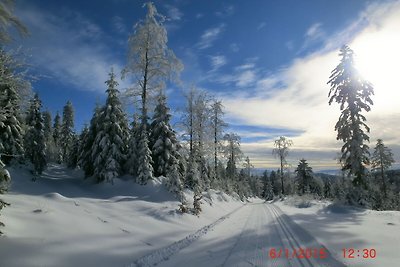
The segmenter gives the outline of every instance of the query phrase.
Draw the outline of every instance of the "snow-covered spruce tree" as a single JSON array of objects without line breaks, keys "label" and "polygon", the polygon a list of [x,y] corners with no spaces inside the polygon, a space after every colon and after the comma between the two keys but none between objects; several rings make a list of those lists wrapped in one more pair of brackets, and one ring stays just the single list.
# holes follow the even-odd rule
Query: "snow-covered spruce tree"
[{"label": "snow-covered spruce tree", "polygon": [[385,171],[391,167],[392,163],[394,163],[393,154],[389,148],[385,146],[382,139],[378,139],[371,159],[372,171],[374,172],[378,172],[381,179],[381,186],[384,193],[384,197],[386,200],[387,196],[387,187],[385,179]]},{"label": "snow-covered spruce tree", "polygon": [[93,159],[92,154],[93,150],[93,146],[98,130],[98,124],[99,124],[102,111],[101,107],[98,105],[96,105],[89,127],[88,131],[83,131],[82,141],[81,145],[81,149],[79,155],[78,165],[82,168],[85,174],[85,178],[92,176],[94,172]]},{"label": "snow-covered spruce tree", "polygon": [[60,138],[60,144],[62,155],[62,162],[63,162],[67,163],[68,155],[70,154],[70,150],[72,149],[75,132],[74,134],[74,112],[72,104],[69,100],[67,102],[63,109],[63,118],[61,127]]},{"label": "snow-covered spruce tree", "polygon": [[53,158],[56,162],[61,163],[62,159],[61,140],[61,119],[58,110],[54,119],[53,128],[53,133],[52,133],[54,145]]},{"label": "snow-covered spruce tree", "polygon": [[68,169],[69,168],[74,169],[77,167],[79,159],[79,153],[81,145],[81,142],[78,135],[74,133],[72,138],[71,147],[68,153],[66,161]]},{"label": "snow-covered spruce tree", "polygon": [[333,197],[332,183],[330,179],[326,178],[327,179],[323,179],[323,197],[327,199],[329,199]]},{"label": "snow-covered spruce tree", "polygon": [[252,196],[257,197],[262,197],[263,189],[263,184],[261,179],[262,178],[257,175],[252,175],[249,179],[249,183],[252,195]]},{"label": "snow-covered spruce tree", "polygon": [[52,136],[52,127],[51,122],[52,124],[51,112],[48,110],[47,110],[42,113],[44,126],[44,131],[46,142],[46,143],[49,142],[49,141]]},{"label": "snow-covered spruce tree", "polygon": [[148,2],[144,5],[147,7],[147,13],[145,19],[135,25],[135,32],[129,38],[128,44],[129,48],[128,53],[127,64],[123,71],[123,77],[132,75],[135,80],[135,85],[127,90],[128,95],[136,96],[139,95],[141,99],[141,131],[138,144],[139,155],[138,160],[138,175],[139,183],[144,184],[149,180],[153,178],[153,172],[151,164],[151,152],[149,148],[148,131],[147,127],[148,121],[148,100],[154,92],[158,92],[164,88],[166,80],[170,80],[178,75],[183,68],[182,64],[175,56],[172,50],[167,47],[167,31],[163,25],[164,17],[158,13],[153,3]]},{"label": "snow-covered spruce tree", "polygon": [[[227,192],[228,192],[226,185],[226,180],[227,180],[225,163],[221,160],[218,161],[217,170],[217,175],[218,179],[215,179],[214,182],[213,188],[223,190]],[[223,147],[221,147],[221,150],[223,150]]]},{"label": "snow-covered spruce tree", "polygon": [[[171,117],[169,108],[167,107],[166,98],[164,94],[160,93],[157,100],[157,105],[154,112],[153,116],[153,120],[150,126],[151,132],[150,136],[153,162],[153,167],[155,176],[166,176],[171,169],[172,165],[177,165],[179,155],[177,151],[178,139],[177,141],[176,135],[170,124],[170,119]],[[176,166],[176,167],[178,171],[178,166]]]},{"label": "snow-covered spruce tree", "polygon": [[43,117],[41,111],[42,104],[37,93],[35,95],[31,102],[26,118],[27,131],[25,137],[25,157],[33,164],[35,177],[33,180],[36,180],[36,175],[40,175],[43,171],[47,165],[46,150],[46,141],[44,129],[44,122]]},{"label": "snow-covered spruce tree", "polygon": [[242,168],[239,172],[238,179],[236,182],[235,186],[235,190],[238,194],[240,196],[241,200],[245,200],[245,198],[249,197],[253,194],[251,194],[251,190],[249,182],[250,178],[247,175],[245,170],[243,169]]},{"label": "snow-covered spruce tree", "polygon": [[0,155],[0,159],[7,165],[12,159],[23,155],[23,139],[22,120],[20,114],[20,106],[21,102],[18,90],[24,83],[23,78],[16,70],[17,64],[11,55],[7,54],[4,50],[0,48]]},{"label": "snow-covered spruce tree", "polygon": [[243,166],[243,177],[245,177],[245,182],[247,179],[247,184],[249,187],[249,196],[260,197],[262,196],[262,192],[263,186],[262,180],[257,175],[253,175],[251,170],[254,168],[253,164],[251,163],[250,159],[247,155],[246,157]]},{"label": "snow-covered spruce tree", "polygon": [[145,185],[148,181],[153,179],[153,173],[154,171],[152,165],[152,161],[151,152],[149,148],[149,140],[146,129],[145,130],[146,126],[142,123],[140,128],[140,132],[137,149],[138,155],[138,161],[137,176],[136,180],[138,184]]},{"label": "snow-covered spruce tree", "polygon": [[278,157],[280,162],[280,170],[281,190],[281,194],[283,195],[285,194],[284,189],[284,174],[283,170],[284,168],[287,164],[286,158],[289,152],[289,149],[293,144],[292,140],[285,138],[287,137],[281,136],[280,138],[274,141],[274,145],[275,147],[272,152],[275,157]]},{"label": "snow-covered spruce tree", "polygon": [[233,133],[228,133],[224,135],[225,146],[224,151],[225,157],[229,160],[227,161],[226,174],[226,187],[228,191],[234,190],[237,192],[238,177],[237,172],[237,165],[238,161],[242,158],[242,152],[240,148],[240,138],[237,134]]},{"label": "snow-covered spruce tree", "polygon": [[106,103],[102,110],[97,126],[97,133],[93,144],[92,153],[94,168],[94,173],[93,175],[98,182],[106,181],[112,183],[114,178],[117,177],[123,173],[123,168],[126,158],[128,138],[128,123],[119,98],[119,92],[117,88],[118,84],[116,80],[112,69],[106,82],[108,86]]},{"label": "snow-covered spruce tree", "polygon": [[262,189],[262,196],[264,199],[267,191],[267,182],[270,181],[268,174],[268,172],[266,169],[262,174],[261,178],[263,186]]},{"label": "snow-covered spruce tree", "polygon": [[262,177],[263,183],[262,197],[266,200],[272,200],[274,197],[274,190],[272,181],[271,177],[272,176],[268,177],[268,172],[266,171],[265,170]]},{"label": "snow-covered spruce tree", "polygon": [[53,128],[53,133],[52,135],[55,143],[59,143],[61,136],[61,118],[58,111],[57,111],[56,115],[54,119]]},{"label": "snow-covered spruce tree", "polygon": [[353,184],[358,187],[362,186],[367,187],[365,177],[367,170],[365,165],[369,164],[369,148],[367,144],[369,140],[368,134],[370,129],[365,122],[366,118],[360,113],[370,111],[370,105],[374,105],[371,97],[374,93],[372,85],[361,77],[355,68],[353,51],[347,46],[343,46],[340,50],[341,63],[332,71],[328,84],[331,86],[329,93],[329,105],[336,101],[340,106],[341,114],[338,121],[335,126],[335,131],[337,131],[337,140],[343,140],[344,144],[341,150],[342,154],[340,160],[344,165],[342,169],[349,172],[349,175],[354,175]]},{"label": "snow-covered spruce tree", "polygon": [[281,192],[281,184],[279,180],[278,179],[277,171],[272,170],[269,177],[270,178],[273,189],[274,195],[279,195]]},{"label": "snow-covered spruce tree", "polygon": [[78,138],[79,138],[79,144],[77,156],[77,168],[78,166],[81,170],[82,168],[82,164],[81,166],[82,161],[82,157],[84,153],[84,146],[88,136],[89,132],[89,126],[85,123]]},{"label": "snow-covered spruce tree", "polygon": [[54,159],[57,151],[55,145],[53,138],[53,134],[52,121],[51,113],[48,109],[42,113],[42,114],[44,122],[44,131],[46,143],[46,152],[47,162],[48,162]]},{"label": "snow-covered spruce tree", "polygon": [[194,156],[189,155],[189,159],[188,160],[186,176],[185,183],[186,187],[190,188],[191,189],[195,192],[201,192],[201,185],[199,169],[197,162]]},{"label": "snow-covered spruce tree", "polygon": [[127,159],[125,164],[125,168],[124,168],[126,172],[135,177],[137,176],[138,170],[138,142],[140,138],[140,127],[139,116],[136,114],[134,114],[132,123],[131,124],[129,135],[127,155]]},{"label": "snow-covered spruce tree", "polygon": [[298,190],[300,194],[305,194],[310,191],[312,184],[313,177],[313,173],[312,169],[308,164],[305,159],[301,159],[295,171],[297,180]]},{"label": "snow-covered spruce tree", "polygon": [[174,159],[166,175],[167,179],[167,184],[166,184],[169,191],[175,193],[178,198],[182,204],[183,205],[185,205],[186,201],[184,198],[183,191],[182,193],[183,187],[183,178],[181,173],[179,170],[179,165],[178,160]]}]

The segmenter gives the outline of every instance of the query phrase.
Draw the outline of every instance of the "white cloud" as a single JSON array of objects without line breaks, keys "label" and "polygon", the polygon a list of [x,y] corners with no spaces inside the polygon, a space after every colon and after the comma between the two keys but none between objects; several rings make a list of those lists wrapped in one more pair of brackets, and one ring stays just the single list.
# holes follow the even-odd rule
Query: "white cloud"
[{"label": "white cloud", "polygon": [[183,14],[177,7],[167,4],[164,5],[167,11],[167,19],[175,21],[178,21],[182,19],[183,15]]},{"label": "white cloud", "polygon": [[214,41],[218,38],[223,31],[225,27],[225,24],[220,24],[219,26],[207,29],[202,35],[201,34],[200,40],[197,44],[197,47],[200,49],[204,49],[208,48],[212,46]]},{"label": "white cloud", "polygon": [[237,78],[236,82],[236,86],[241,87],[247,87],[252,85],[255,81],[257,76],[255,71],[250,69],[249,69],[240,73]]},{"label": "white cloud", "polygon": [[322,29],[322,24],[320,23],[314,23],[308,28],[305,34],[306,37],[311,39],[315,39],[320,38],[324,35],[324,31]]},{"label": "white cloud", "polygon": [[[108,79],[108,73],[113,65],[117,75],[122,67],[120,63],[116,62],[111,52],[102,42],[108,38],[100,27],[78,13],[65,9],[59,14],[51,14],[41,10],[36,9],[27,5],[18,11],[18,15],[25,24],[29,26],[31,37],[26,40],[25,47],[29,48],[32,55],[33,64],[38,66],[45,71],[47,75],[61,83],[68,85],[72,85],[78,89],[83,90],[105,92],[105,86],[104,81]],[[126,82],[120,82],[120,88],[127,86]]]},{"label": "white cloud", "polygon": [[219,55],[215,56],[210,56],[211,65],[212,69],[212,71],[216,71],[217,70],[223,66],[227,64],[227,60],[225,56]]},{"label": "white cloud", "polygon": [[236,67],[235,68],[236,71],[242,71],[246,70],[253,69],[255,68],[255,64],[253,62],[249,62],[247,63],[246,63],[242,65],[240,65]]},{"label": "white cloud", "polygon": [[207,79],[211,80],[218,83],[224,84],[228,84],[233,85],[239,88],[252,88],[260,78],[259,75],[258,70],[256,67],[255,63],[259,58],[247,58],[244,64],[239,65],[233,68],[233,74],[223,74],[207,76]]},{"label": "white cloud", "polygon": [[[371,128],[371,147],[374,147],[376,138],[383,138],[386,145],[394,148],[394,152],[399,152],[400,133],[400,110],[398,104],[400,93],[397,89],[398,63],[400,59],[400,16],[400,3],[396,2],[367,8],[360,16],[365,19],[358,19],[334,37],[334,40],[327,40],[325,45],[320,51],[302,58],[298,58],[285,68],[272,74],[262,75],[258,72],[254,75],[245,72],[255,68],[249,68],[243,72],[243,78],[239,85],[244,85],[246,80],[256,80],[251,90],[246,93],[241,91],[232,95],[221,95],[227,112],[227,120],[232,123],[246,125],[254,125],[284,129],[300,130],[301,133],[293,137],[294,145],[291,159],[293,164],[301,157],[310,157],[310,165],[326,166],[332,166],[336,163],[334,159],[342,144],[341,141],[337,141],[334,126],[340,115],[339,107],[334,104],[328,106],[328,98],[329,86],[326,84],[332,70],[339,64],[338,49],[345,39],[354,50],[357,57],[362,64],[359,68],[375,86],[374,105],[371,112],[365,114],[367,118],[367,123]],[[255,160],[265,165],[271,164],[272,160],[263,161],[260,153],[269,154],[273,145],[270,139],[263,141],[242,144],[245,153],[251,153],[256,156]],[[319,26],[309,27],[308,36],[317,36]],[[400,155],[396,154],[396,160],[400,161]],[[368,17],[368,24],[364,21]]]}]

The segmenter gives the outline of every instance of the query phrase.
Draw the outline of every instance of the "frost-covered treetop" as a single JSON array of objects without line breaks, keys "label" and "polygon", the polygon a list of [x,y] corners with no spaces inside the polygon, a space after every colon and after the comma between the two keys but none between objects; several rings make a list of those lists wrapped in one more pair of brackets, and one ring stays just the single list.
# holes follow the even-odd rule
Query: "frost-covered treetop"
[{"label": "frost-covered treetop", "polygon": [[177,78],[179,73],[183,69],[183,65],[173,52],[167,45],[168,40],[167,36],[167,32],[163,24],[165,17],[159,13],[153,3],[149,2],[145,4],[147,11],[145,20],[138,22],[134,27],[135,30],[133,35],[131,35],[128,41],[129,44],[128,59],[127,65],[123,71],[123,77],[132,74],[136,79],[138,83],[131,89],[146,87],[146,90],[157,90],[164,88],[166,80]]}]

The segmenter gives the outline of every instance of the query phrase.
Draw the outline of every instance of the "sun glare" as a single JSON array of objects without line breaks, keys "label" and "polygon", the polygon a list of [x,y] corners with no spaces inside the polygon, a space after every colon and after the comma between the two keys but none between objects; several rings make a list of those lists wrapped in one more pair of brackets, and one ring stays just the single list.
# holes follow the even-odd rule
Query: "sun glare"
[{"label": "sun glare", "polygon": [[363,34],[358,38],[354,42],[351,46],[355,53],[355,59],[357,68],[362,76],[367,80],[373,84],[375,91],[375,95],[373,99],[375,103],[375,107],[379,109],[392,109],[400,97],[400,86],[398,82],[398,78],[400,74],[400,70],[399,66],[400,62],[400,31],[386,31],[382,29],[381,31],[377,32]]}]

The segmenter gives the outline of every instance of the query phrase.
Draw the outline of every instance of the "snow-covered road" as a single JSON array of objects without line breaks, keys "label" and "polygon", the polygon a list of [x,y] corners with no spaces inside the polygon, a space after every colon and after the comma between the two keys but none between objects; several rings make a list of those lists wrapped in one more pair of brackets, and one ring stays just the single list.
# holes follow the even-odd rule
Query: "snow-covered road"
[{"label": "snow-covered road", "polygon": [[[229,215],[222,221],[208,228],[206,232],[195,240],[182,247],[169,257],[156,262],[158,266],[283,266],[345,266],[344,264],[333,258],[327,249],[319,243],[307,232],[296,224],[275,205],[261,202],[246,205]],[[140,265],[148,265],[143,260]],[[160,253],[162,251],[154,252],[154,256]]]}]

